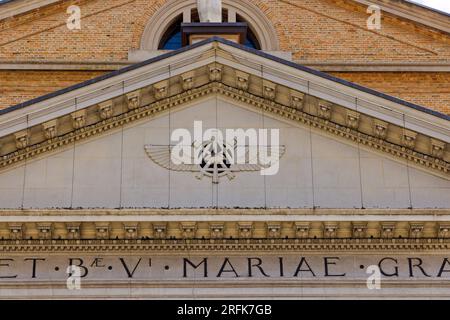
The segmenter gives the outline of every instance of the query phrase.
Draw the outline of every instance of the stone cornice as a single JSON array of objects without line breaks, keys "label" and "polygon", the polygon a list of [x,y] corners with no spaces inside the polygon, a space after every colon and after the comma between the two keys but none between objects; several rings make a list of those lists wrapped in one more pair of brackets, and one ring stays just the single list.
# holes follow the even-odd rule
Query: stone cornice
[{"label": "stone cornice", "polygon": [[450,33],[449,20],[449,15],[444,12],[425,7],[414,3],[401,0],[352,0],[355,2],[367,7],[371,5],[378,5],[382,11],[387,12],[395,16],[415,22],[424,26],[432,28],[446,33]]},{"label": "stone cornice", "polygon": [[[183,84],[183,80],[179,80],[179,84],[169,87],[169,81],[162,81],[145,90],[141,89],[120,97],[121,106],[116,105],[115,109],[124,110],[119,114],[112,109],[105,118],[102,113],[98,113],[98,106],[92,106],[95,110],[88,112],[89,108],[72,113],[70,117],[63,117],[58,120],[58,135],[48,136],[44,131],[46,126],[38,126],[14,134],[12,138],[8,136],[0,140],[1,148],[0,169],[7,169],[28,159],[36,158],[83,140],[106,133],[122,126],[174,110],[184,104],[216,94],[270,114],[275,117],[311,128],[352,144],[357,144],[363,148],[382,153],[396,160],[408,161],[411,165],[449,179],[450,164],[446,160],[446,143],[423,136],[419,138],[417,133],[370,117],[366,117],[342,107],[267,81],[263,88],[251,89],[249,84],[256,80],[253,76],[233,69],[221,70],[215,75],[214,63],[207,68],[207,78],[200,76],[201,70],[196,71],[197,88],[186,90]],[[140,97],[144,91],[154,91],[153,102],[145,105]],[[266,95],[266,88],[272,90],[273,96]],[[97,113],[95,117],[87,117],[88,114]],[[420,145],[415,142],[419,140],[425,141]],[[342,123],[337,122],[339,118],[344,119]],[[370,128],[364,132],[361,127]],[[172,96],[167,97],[169,90]],[[337,116],[340,112],[344,116]]]},{"label": "stone cornice", "polygon": [[[393,0],[352,0],[355,2],[367,6],[374,4],[379,5],[383,11],[387,12],[395,16],[410,20],[425,26],[449,33],[450,33],[450,29],[448,26],[448,15],[442,12],[440,12],[417,5],[403,1]],[[1,20],[21,14],[49,5],[62,1],[60,0],[15,0],[2,5],[2,11],[0,14],[0,20]]]},{"label": "stone cornice", "polygon": [[[366,62],[327,62],[294,60],[294,62],[311,68],[326,72],[424,72],[428,73],[443,72],[450,72],[450,62],[435,62],[431,63],[425,62],[412,62],[402,63],[382,62],[384,61],[370,63]],[[0,61],[0,70],[23,71],[39,70],[40,71],[114,71],[133,64],[129,61]],[[168,51],[161,51],[162,55]]]},{"label": "stone cornice", "polygon": [[0,240],[0,250],[3,254],[35,252],[43,253],[72,252],[82,252],[99,254],[103,252],[110,254],[114,252],[168,252],[179,253],[192,251],[213,253],[216,251],[237,253],[241,252],[256,251],[262,252],[267,251],[272,252],[276,251],[291,252],[319,252],[323,251],[339,253],[359,253],[363,254],[379,252],[388,252],[405,253],[426,251],[427,254],[443,252],[450,250],[450,240],[446,239],[341,239],[232,239],[210,240],[194,239],[190,240],[22,240],[18,241]]},{"label": "stone cornice", "polygon": [[394,209],[390,208],[382,209],[353,209],[311,208],[299,209],[243,208],[239,209],[223,208],[198,209],[172,208],[170,209],[20,209],[0,209],[0,222],[25,222],[29,221],[40,222],[61,222],[72,221],[83,222],[106,221],[155,221],[163,220],[168,221],[206,221],[217,220],[236,221],[241,220],[266,221],[270,217],[275,220],[286,221],[294,220],[299,221],[417,221],[450,221],[450,209]]}]

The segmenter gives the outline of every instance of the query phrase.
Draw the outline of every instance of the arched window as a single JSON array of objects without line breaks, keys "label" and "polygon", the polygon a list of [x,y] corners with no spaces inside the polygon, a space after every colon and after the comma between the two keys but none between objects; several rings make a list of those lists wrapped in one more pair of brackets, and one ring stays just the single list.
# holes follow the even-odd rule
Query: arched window
[{"label": "arched window", "polygon": [[[159,50],[174,50],[178,49],[182,47],[182,43],[181,24],[183,21],[183,16],[181,13],[167,28],[160,41],[158,47]],[[247,33],[247,37],[244,44],[246,46],[255,49],[260,50],[261,48],[260,44],[255,34],[252,30],[250,24]],[[191,22],[200,22],[199,15],[197,9],[191,9]],[[223,21],[228,21],[228,10],[224,9],[222,15]],[[246,22],[244,18],[237,14],[236,19],[237,22]]]},{"label": "arched window", "polygon": [[[182,43],[180,29],[182,22],[199,22],[197,10],[197,0],[168,0],[165,4],[161,6],[157,12],[153,14],[146,25],[141,38],[140,50],[144,51],[153,52],[163,50],[173,50],[181,47]],[[223,6],[223,22],[246,22],[249,28],[245,44],[250,47],[270,52],[280,51],[279,41],[277,33],[272,22],[268,17],[265,12],[261,11],[259,7],[249,1],[235,0],[222,0]]]}]

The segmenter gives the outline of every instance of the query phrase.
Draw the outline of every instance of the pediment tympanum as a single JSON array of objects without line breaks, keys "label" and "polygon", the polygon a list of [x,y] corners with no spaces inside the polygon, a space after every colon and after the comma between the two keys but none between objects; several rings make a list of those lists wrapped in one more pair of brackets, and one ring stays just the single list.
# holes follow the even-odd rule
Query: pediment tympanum
[{"label": "pediment tympanum", "polygon": [[[289,208],[409,208],[448,207],[449,176],[448,119],[441,115],[427,113],[419,107],[381,97],[356,87],[292,65],[244,50],[221,40],[214,39],[185,50],[153,60],[112,75],[33,102],[2,114],[0,124],[0,178],[3,208],[188,208],[192,207]],[[156,156],[150,146],[170,147],[172,130],[183,128],[192,131],[196,121],[202,123],[203,128],[279,130],[279,172],[271,177],[258,174],[260,168],[236,167],[213,169],[200,166],[179,170],[164,165],[168,155]]]}]

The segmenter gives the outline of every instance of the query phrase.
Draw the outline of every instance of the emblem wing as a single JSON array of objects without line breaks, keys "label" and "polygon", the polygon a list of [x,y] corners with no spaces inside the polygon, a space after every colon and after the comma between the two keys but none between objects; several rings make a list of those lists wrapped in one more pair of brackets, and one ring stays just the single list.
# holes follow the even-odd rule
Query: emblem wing
[{"label": "emblem wing", "polygon": [[151,160],[160,166],[166,169],[175,171],[186,172],[199,172],[199,166],[194,164],[184,164],[176,165],[171,161],[171,157],[173,146],[167,145],[163,146],[159,145],[147,145],[143,148],[145,148],[146,153]]},{"label": "emblem wing", "polygon": [[238,164],[231,167],[231,172],[248,171],[259,171],[262,169],[271,167],[268,165],[266,165],[260,161],[261,157],[260,156],[262,150],[263,155],[270,155],[270,157],[277,159],[276,162],[280,161],[286,151],[286,147],[284,146],[273,147],[269,146],[259,146],[257,154],[250,155],[250,149],[247,145],[245,159],[238,159]]}]

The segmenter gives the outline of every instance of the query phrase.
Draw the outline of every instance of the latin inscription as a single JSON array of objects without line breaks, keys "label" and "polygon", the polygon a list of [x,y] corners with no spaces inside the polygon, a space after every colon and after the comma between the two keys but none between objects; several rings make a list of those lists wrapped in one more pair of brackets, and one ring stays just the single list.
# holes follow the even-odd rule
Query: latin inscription
[{"label": "latin inscription", "polygon": [[317,256],[298,256],[294,255],[282,256],[200,256],[180,257],[158,256],[154,257],[144,256],[58,256],[0,257],[0,283],[5,282],[31,280],[51,280],[66,279],[72,275],[65,272],[69,266],[77,266],[81,272],[79,276],[84,279],[101,280],[105,279],[122,280],[138,279],[161,280],[193,279],[197,280],[228,279],[246,279],[250,278],[269,279],[359,279],[367,278],[366,269],[370,266],[377,266],[383,278],[396,279],[407,279],[416,278],[441,280],[450,278],[450,257],[444,256],[341,256],[337,255]]}]

